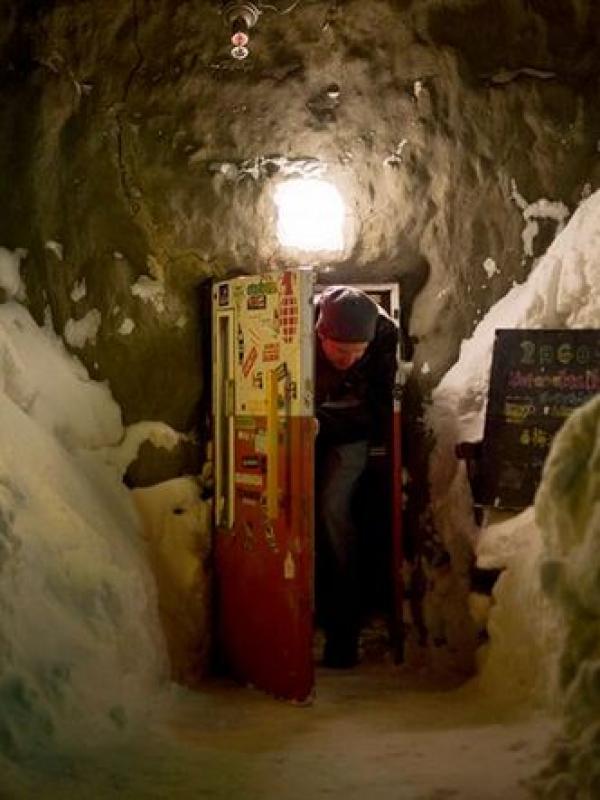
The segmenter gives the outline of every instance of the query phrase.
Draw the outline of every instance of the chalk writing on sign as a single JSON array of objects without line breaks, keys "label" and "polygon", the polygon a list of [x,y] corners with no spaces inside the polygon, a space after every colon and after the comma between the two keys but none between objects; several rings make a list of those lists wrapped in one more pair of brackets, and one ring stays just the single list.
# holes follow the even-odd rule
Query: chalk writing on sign
[{"label": "chalk writing on sign", "polygon": [[531,503],[540,480],[544,462],[555,434],[572,412],[600,391],[600,330],[568,330],[497,330],[495,339],[481,460],[481,479],[476,500],[482,504],[510,508],[523,508]]}]

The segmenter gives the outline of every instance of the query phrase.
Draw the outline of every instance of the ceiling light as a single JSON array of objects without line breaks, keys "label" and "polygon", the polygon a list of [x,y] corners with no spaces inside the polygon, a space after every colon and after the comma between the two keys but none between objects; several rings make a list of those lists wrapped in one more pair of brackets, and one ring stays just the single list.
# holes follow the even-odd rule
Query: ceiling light
[{"label": "ceiling light", "polygon": [[285,247],[297,249],[304,252],[320,251],[325,252],[342,251],[344,247],[344,230],[346,211],[343,200],[337,188],[331,183],[316,179],[295,179],[279,183],[275,191],[274,200],[278,210],[277,233],[280,243]]}]

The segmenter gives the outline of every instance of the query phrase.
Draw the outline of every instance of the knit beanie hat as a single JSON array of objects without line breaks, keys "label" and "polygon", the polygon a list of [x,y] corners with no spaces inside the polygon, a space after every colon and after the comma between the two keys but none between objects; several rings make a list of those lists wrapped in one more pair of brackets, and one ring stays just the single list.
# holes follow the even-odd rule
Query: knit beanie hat
[{"label": "knit beanie hat", "polygon": [[353,287],[335,286],[325,289],[319,299],[320,314],[317,323],[317,328],[320,333],[330,339],[345,342],[370,342],[375,335],[378,313],[378,306],[369,296],[362,291]]}]

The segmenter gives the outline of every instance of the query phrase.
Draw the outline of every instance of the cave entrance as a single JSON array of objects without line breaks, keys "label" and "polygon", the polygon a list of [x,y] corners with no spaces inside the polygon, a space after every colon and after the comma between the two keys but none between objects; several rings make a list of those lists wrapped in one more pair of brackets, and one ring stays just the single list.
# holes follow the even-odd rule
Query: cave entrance
[{"label": "cave entrance", "polygon": [[[314,622],[315,596],[314,498],[315,438],[314,405],[314,298],[319,289],[309,268],[235,278],[212,285],[212,388],[215,488],[215,533],[216,631],[218,661],[234,678],[282,698],[304,701],[312,695],[314,684],[315,637]],[[361,536],[361,609],[364,619],[384,618],[397,655],[401,647],[401,486],[399,394],[396,390],[390,403],[387,439],[370,449],[368,463],[355,496],[355,517]],[[353,284],[365,290],[399,323],[399,290],[396,284]]]}]

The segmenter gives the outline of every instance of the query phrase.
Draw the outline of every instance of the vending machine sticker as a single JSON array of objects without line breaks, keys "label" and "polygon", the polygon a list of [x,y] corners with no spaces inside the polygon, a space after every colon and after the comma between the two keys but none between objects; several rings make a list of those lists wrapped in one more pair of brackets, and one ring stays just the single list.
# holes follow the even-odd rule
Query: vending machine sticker
[{"label": "vending machine sticker", "polygon": [[259,474],[247,473],[243,473],[237,472],[235,475],[235,483],[239,485],[245,486],[258,487],[262,487],[263,480],[263,476]]},{"label": "vending machine sticker", "polygon": [[260,494],[252,492],[241,490],[241,504],[248,506],[258,506],[260,503]]},{"label": "vending machine sticker", "polygon": [[284,564],[284,580],[294,580],[296,574],[296,570],[294,558],[292,553],[289,550],[285,557]]},{"label": "vending machine sticker", "polygon": [[258,352],[257,347],[253,346],[250,351],[242,366],[242,373],[244,378],[248,378],[249,375],[258,358]]},{"label": "vending machine sticker", "polygon": [[277,362],[280,357],[280,347],[278,341],[273,343],[269,343],[264,345],[263,350],[263,362],[267,363],[272,362]]},{"label": "vending machine sticker", "polygon": [[297,299],[294,292],[293,279],[293,273],[287,272],[282,275],[279,311],[279,315],[281,330],[283,341],[287,344],[291,343],[297,334],[299,316]]},{"label": "vending machine sticker", "polygon": [[244,360],[245,346],[245,340],[243,330],[239,322],[238,321],[237,330],[237,342],[238,362],[241,366]]},{"label": "vending machine sticker", "polygon": [[278,552],[278,547],[274,529],[271,524],[266,524],[264,527],[264,534],[267,545],[272,552]]},{"label": "vending machine sticker", "polygon": [[274,370],[277,380],[279,410],[288,414],[296,414],[300,405],[299,388],[297,384],[300,361],[299,301],[295,294],[301,289],[296,273],[286,272],[273,275],[236,279],[237,284],[233,291],[236,302],[236,326],[238,341],[236,372],[236,414],[263,416],[267,414],[267,376]]},{"label": "vending machine sticker", "polygon": [[254,417],[250,416],[237,416],[236,421],[236,426],[238,437],[243,440],[248,439],[254,436],[253,430],[254,432],[257,426]]},{"label": "vending machine sticker", "polygon": [[266,433],[263,431],[258,431],[255,437],[255,441],[254,445],[256,453],[266,453]]},{"label": "vending machine sticker", "polygon": [[261,280],[257,283],[249,283],[246,290],[248,297],[255,295],[268,295],[277,293],[277,285],[275,281],[271,280]]},{"label": "vending machine sticker", "polygon": [[265,460],[264,456],[258,455],[252,455],[250,456],[244,456],[242,459],[242,466],[246,469],[257,469],[264,473],[265,467]]},{"label": "vending machine sticker", "polygon": [[229,283],[223,283],[218,286],[218,302],[219,306],[225,306],[229,305],[230,294],[229,293]]},{"label": "vending machine sticker", "polygon": [[266,309],[267,305],[267,295],[252,295],[247,298],[247,308],[249,311],[262,310]]},{"label": "vending machine sticker", "polygon": [[253,325],[246,324],[246,329],[249,336],[253,343],[258,346],[261,342],[261,332],[256,329]]}]

